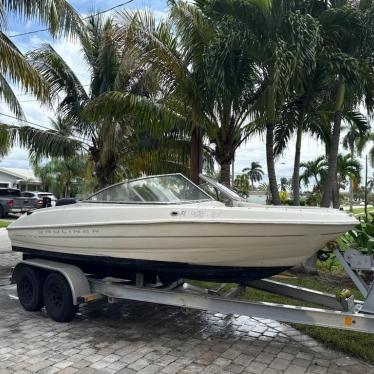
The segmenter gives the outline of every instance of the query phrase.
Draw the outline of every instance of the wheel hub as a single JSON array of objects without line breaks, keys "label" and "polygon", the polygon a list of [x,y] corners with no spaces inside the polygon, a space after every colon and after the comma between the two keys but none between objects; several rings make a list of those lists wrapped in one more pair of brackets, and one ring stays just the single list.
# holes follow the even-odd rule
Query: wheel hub
[{"label": "wheel hub", "polygon": [[34,293],[33,287],[29,279],[25,278],[26,279],[23,279],[21,283],[22,287],[21,288],[23,295],[27,300],[31,300],[33,296],[33,291]]},{"label": "wheel hub", "polygon": [[53,284],[51,288],[50,298],[53,305],[57,308],[61,308],[61,307],[63,303],[63,298],[61,289],[57,284]]}]

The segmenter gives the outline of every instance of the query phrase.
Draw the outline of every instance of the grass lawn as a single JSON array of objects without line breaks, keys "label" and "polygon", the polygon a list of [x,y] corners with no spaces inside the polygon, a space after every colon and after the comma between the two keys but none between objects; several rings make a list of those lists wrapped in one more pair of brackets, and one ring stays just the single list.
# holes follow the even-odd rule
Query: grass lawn
[{"label": "grass lawn", "polygon": [[[363,208],[354,208],[352,212],[353,212],[353,214],[357,215],[361,215],[365,213],[365,209]],[[374,208],[372,207],[368,207],[368,213],[374,213]]]},{"label": "grass lawn", "polygon": [[1,220],[0,221],[0,228],[5,228],[11,224],[11,221]]},{"label": "grass lawn", "polygon": [[[347,353],[351,355],[365,360],[374,364],[374,334],[361,333],[321,327],[296,324],[292,324],[292,326],[321,342],[327,346]],[[286,280],[282,279],[276,279],[282,282],[288,283],[299,286],[335,294],[344,288],[349,288],[356,298],[361,298],[361,294],[356,289],[351,286],[350,282],[341,276],[333,276],[323,273],[319,276],[314,276],[298,278],[291,278]],[[246,299],[279,303],[286,303],[296,305],[305,305],[305,303],[299,302],[292,299],[272,294],[267,292],[249,288],[241,298]]]},{"label": "grass lawn", "polygon": [[[334,349],[342,351],[352,356],[357,357],[374,364],[374,334],[362,333],[321,327],[296,324],[290,324],[295,328],[319,341],[325,345]],[[335,294],[345,288],[350,289],[357,299],[362,295],[355,289],[349,279],[340,274],[336,274],[332,275],[326,271],[321,271],[319,276],[304,276],[284,278],[274,278],[278,281],[330,293]],[[244,293],[238,296],[239,299],[248,300],[262,301],[285,304],[311,306],[304,302],[263,291],[247,287]],[[192,283],[204,287],[209,286],[209,283],[197,282]]]}]

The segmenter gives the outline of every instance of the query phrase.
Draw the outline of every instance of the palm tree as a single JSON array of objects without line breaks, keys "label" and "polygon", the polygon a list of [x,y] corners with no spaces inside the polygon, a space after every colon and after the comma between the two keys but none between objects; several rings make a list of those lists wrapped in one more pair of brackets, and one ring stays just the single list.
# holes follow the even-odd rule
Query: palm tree
[{"label": "palm tree", "polygon": [[[190,178],[197,183],[202,161],[201,153],[203,132],[206,118],[202,108],[205,91],[201,85],[205,75],[203,55],[206,45],[211,41],[212,27],[193,6],[182,3],[171,2],[171,18],[165,21],[157,22],[150,12],[123,12],[119,14],[120,28],[121,32],[127,36],[127,41],[131,43],[131,55],[133,64],[139,66],[147,66],[151,75],[156,76],[162,88],[160,101],[156,103],[149,100],[139,110],[142,115],[146,114],[152,124],[150,131],[162,135],[169,125],[173,128],[179,123],[182,132],[190,137]],[[127,102],[127,94],[118,90],[95,100],[95,104],[86,110],[91,119],[100,116],[105,117],[105,109],[109,118],[121,118],[129,106],[123,107],[123,101]],[[153,125],[158,121],[159,126]],[[162,117],[162,122],[158,120]]]},{"label": "palm tree", "polygon": [[[77,185],[82,186],[85,178],[88,160],[79,156],[73,158],[59,159],[53,159],[44,164],[40,164],[34,165],[34,174],[40,178],[44,186],[48,187],[48,190],[52,190],[56,195],[58,197],[70,197],[73,192],[74,194],[74,186]],[[77,190],[76,186],[75,190]]]},{"label": "palm tree", "polygon": [[353,158],[351,154],[343,155],[339,154],[337,161],[337,175],[338,173],[337,183],[338,183],[337,187],[338,191],[340,188],[344,189],[349,181],[353,180],[357,184],[359,183],[361,178],[360,174],[361,170],[361,163],[357,160]]},{"label": "palm tree", "polygon": [[242,171],[242,172],[247,174],[251,183],[252,189],[254,189],[254,182],[259,182],[261,181],[264,174],[261,164],[257,162],[253,161],[251,164],[250,168],[244,168]]},{"label": "palm tree", "polygon": [[282,177],[280,180],[280,190],[283,192],[287,192],[287,190],[289,187],[291,183],[289,182],[292,182],[285,177]]},{"label": "palm tree", "polygon": [[[127,98],[135,103],[153,95],[155,91],[154,80],[143,67],[135,69],[129,62],[126,45],[118,28],[114,26],[111,18],[105,19],[101,16],[91,16],[87,23],[87,34],[81,38],[84,56],[91,71],[91,81],[89,94],[72,70],[51,45],[45,45],[29,54],[28,58],[35,70],[39,72],[49,84],[52,97],[60,99],[57,110],[61,118],[58,126],[49,131],[38,130],[25,126],[21,128],[8,127],[7,136],[30,150],[34,157],[72,157],[79,153],[88,153],[93,164],[97,182],[97,188],[101,188],[123,178],[130,171],[121,167],[127,159],[130,167],[139,166],[139,161],[134,159],[141,151],[143,164],[153,164],[154,146],[155,142],[161,149],[167,139],[174,143],[175,137],[173,133],[166,134],[156,142],[150,133],[143,132],[136,125],[141,120],[131,112],[127,102],[121,117],[115,121],[107,118],[90,121],[83,118],[82,113],[91,101],[106,92],[117,90],[126,91]],[[174,144],[174,149],[183,152],[183,144]]]},{"label": "palm tree", "polygon": [[276,111],[283,104],[291,87],[291,82],[305,75],[314,67],[316,49],[319,37],[319,30],[318,23],[313,18],[298,11],[292,3],[280,1],[263,1],[251,0],[240,2],[233,0],[222,0],[211,2],[201,0],[197,2],[210,16],[226,25],[225,31],[226,35],[237,34],[240,40],[245,40],[246,50],[250,59],[256,62],[262,74],[262,80],[255,106],[260,117],[266,132],[266,152],[269,184],[274,204],[280,205],[275,169],[274,156],[274,130],[276,123]]},{"label": "palm tree", "polygon": [[320,191],[321,189],[321,185],[323,182],[325,177],[327,164],[324,156],[321,156],[316,159],[311,161],[304,162],[300,164],[300,167],[304,169],[300,176],[300,180],[307,186],[309,185],[310,179],[313,179],[315,187]]},{"label": "palm tree", "polygon": [[[140,65],[149,66],[150,71],[160,79],[163,88],[162,97],[156,108],[149,101],[147,109],[141,109],[142,114],[147,113],[151,118],[168,115],[169,120],[163,117],[159,131],[165,131],[167,121],[174,127],[176,123],[180,123],[185,132],[191,133],[191,152],[190,175],[193,181],[197,181],[199,169],[196,164],[197,140],[195,134],[199,133],[214,146],[212,153],[221,168],[220,181],[230,186],[230,165],[233,161],[236,149],[249,137],[251,130],[249,119],[256,87],[257,71],[240,49],[223,49],[231,44],[217,26],[208,19],[198,7],[178,1],[171,3],[171,18],[158,24],[148,12],[122,13],[123,32],[127,34],[133,45],[132,54]],[[108,117],[122,116],[120,99],[126,100],[125,94],[117,92],[97,98],[95,103],[86,109],[92,120],[96,113],[106,110]]]},{"label": "palm tree", "polygon": [[330,92],[331,92],[329,103],[332,113],[332,125],[328,161],[328,169],[322,197],[321,206],[329,207],[332,199],[335,208],[339,207],[339,194],[337,190],[337,162],[343,111],[357,107],[360,103],[364,103],[369,113],[373,108],[373,67],[371,62],[372,40],[371,30],[373,26],[373,18],[370,9],[359,9],[343,1],[346,6],[333,6],[322,13],[319,18],[324,31],[324,49],[326,53],[326,60],[331,62],[326,65],[332,79]]},{"label": "palm tree", "polygon": [[250,189],[249,186],[249,179],[248,174],[244,173],[236,176],[234,182],[234,189],[244,196],[247,197]]},{"label": "palm tree", "polygon": [[307,132],[320,139],[324,139],[329,123],[323,105],[324,100],[328,87],[328,81],[324,69],[318,62],[318,54],[317,56],[317,65],[308,75],[295,84],[294,94],[288,100],[285,106],[279,110],[279,119],[275,131],[275,154],[280,155],[287,147],[293,133],[295,136],[295,151],[292,181],[293,205],[300,206],[300,169],[301,151],[303,134]]},{"label": "palm tree", "polygon": [[[79,15],[67,1],[63,0],[3,0],[0,4],[0,48],[1,52],[0,61],[0,97],[13,113],[18,117],[25,117],[22,108],[9,82],[19,86],[27,92],[33,94],[42,102],[47,102],[49,98],[48,91],[48,86],[39,73],[24,56],[6,33],[7,32],[6,23],[7,16],[12,15],[19,17],[25,21],[31,20],[35,20],[47,27],[52,35],[56,37],[60,35],[64,35],[68,36],[77,33],[82,33],[83,23]],[[6,142],[3,146],[8,149]]]},{"label": "palm tree", "polygon": [[[77,136],[86,140],[90,146],[89,150],[91,158],[95,166],[95,172],[97,176],[98,188],[103,187],[114,182],[115,173],[121,153],[119,149],[125,147],[126,132],[130,130],[126,125],[126,118],[120,123],[103,122],[95,124],[82,120],[81,115],[84,107],[95,97],[104,92],[112,89],[117,84],[125,84],[124,80],[120,79],[120,67],[123,50],[118,44],[118,34],[110,17],[106,21],[100,16],[90,17],[87,25],[88,39],[81,39],[84,56],[92,72],[89,94],[71,69],[57,52],[50,45],[46,45],[28,55],[33,65],[43,76],[51,86],[52,97],[62,97],[58,106],[58,112],[70,126],[70,136]],[[48,142],[48,134],[45,134],[45,142]],[[130,92],[134,87],[128,87]]]},{"label": "palm tree", "polygon": [[[356,147],[359,151],[362,147],[363,143],[366,143],[367,133],[365,133],[355,124],[350,123],[348,130],[343,139],[343,147],[350,150],[351,159],[354,159],[355,155]],[[353,191],[354,179],[352,178],[349,182],[350,207],[350,211],[354,210],[353,209]],[[364,129],[367,130],[367,128]]]}]

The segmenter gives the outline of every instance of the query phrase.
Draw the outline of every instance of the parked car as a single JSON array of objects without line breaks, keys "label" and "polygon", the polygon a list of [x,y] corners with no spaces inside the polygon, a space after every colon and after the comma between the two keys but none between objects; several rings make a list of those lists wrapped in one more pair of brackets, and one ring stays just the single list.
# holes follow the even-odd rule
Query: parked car
[{"label": "parked car", "polygon": [[26,192],[22,192],[22,196],[26,198],[29,198],[33,203],[35,208],[39,208],[43,207],[43,198],[49,198],[51,202],[51,206],[55,206],[56,204],[57,199],[53,194],[53,193],[46,192],[32,191],[24,191]]},{"label": "parked car", "polygon": [[19,213],[17,212],[23,213],[36,208],[33,201],[26,197],[23,197],[21,192],[19,189],[7,188],[0,188],[0,217],[6,217],[10,213]]}]

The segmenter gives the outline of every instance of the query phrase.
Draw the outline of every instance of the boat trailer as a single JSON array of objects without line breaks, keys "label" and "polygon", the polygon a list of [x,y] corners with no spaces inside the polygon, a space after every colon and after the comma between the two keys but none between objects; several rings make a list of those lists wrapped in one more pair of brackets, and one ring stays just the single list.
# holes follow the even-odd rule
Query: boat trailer
[{"label": "boat trailer", "polygon": [[[166,286],[161,283],[155,284],[145,284],[143,274],[137,274],[135,283],[114,278],[98,279],[85,275],[81,269],[73,265],[36,258],[22,261],[17,264],[13,272],[12,283],[17,283],[18,297],[22,286],[17,280],[17,274],[21,268],[44,273],[44,276],[37,279],[48,279],[48,274],[59,274],[60,279],[64,280],[70,290],[59,298],[68,298],[62,302],[71,307],[73,311],[64,319],[55,315],[55,309],[45,303],[47,311],[51,318],[61,322],[69,320],[74,316],[79,304],[89,303],[105,297],[110,304],[122,300],[131,300],[169,305],[227,314],[234,314],[269,319],[291,323],[295,323],[374,333],[374,282],[367,284],[361,275],[363,271],[374,273],[374,258],[363,254],[353,249],[343,252],[336,248],[334,254],[363,296],[364,301],[355,300],[353,296],[346,292],[336,295],[328,294],[267,279],[249,282],[227,290],[224,284],[211,288],[201,288],[180,280]],[[246,301],[234,298],[247,287],[259,289],[304,301],[311,305],[318,305],[322,308],[278,304],[266,302]],[[39,288],[43,288],[41,284],[37,284]],[[20,297],[21,304],[25,306]]]}]

